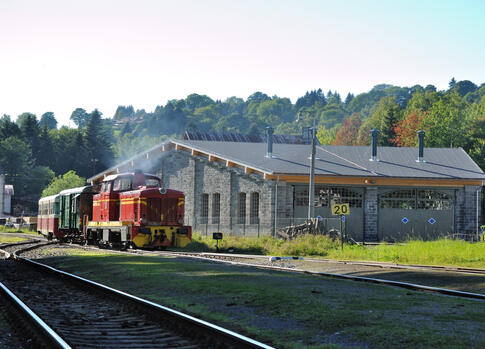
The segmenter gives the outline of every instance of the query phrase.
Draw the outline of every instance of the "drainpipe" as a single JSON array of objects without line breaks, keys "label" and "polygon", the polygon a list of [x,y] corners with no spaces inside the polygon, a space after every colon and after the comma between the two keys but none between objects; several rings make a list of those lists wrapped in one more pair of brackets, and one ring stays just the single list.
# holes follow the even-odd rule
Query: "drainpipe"
[{"label": "drainpipe", "polygon": [[273,237],[277,236],[276,235],[277,223],[277,214],[278,196],[278,192],[279,176],[281,175],[277,175],[277,179],[275,189],[275,201],[274,216],[275,214],[274,220]]}]

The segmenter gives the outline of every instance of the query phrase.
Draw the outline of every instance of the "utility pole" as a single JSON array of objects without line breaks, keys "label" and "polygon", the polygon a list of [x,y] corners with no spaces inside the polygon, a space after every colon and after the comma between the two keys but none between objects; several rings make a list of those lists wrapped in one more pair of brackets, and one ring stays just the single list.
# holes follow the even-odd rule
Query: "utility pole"
[{"label": "utility pole", "polygon": [[312,135],[311,152],[311,162],[310,171],[309,194],[309,200],[308,215],[308,219],[311,219],[314,215],[314,196],[315,188],[314,184],[315,170],[315,164],[316,142],[316,136],[315,119],[314,122],[313,128],[311,128]]}]

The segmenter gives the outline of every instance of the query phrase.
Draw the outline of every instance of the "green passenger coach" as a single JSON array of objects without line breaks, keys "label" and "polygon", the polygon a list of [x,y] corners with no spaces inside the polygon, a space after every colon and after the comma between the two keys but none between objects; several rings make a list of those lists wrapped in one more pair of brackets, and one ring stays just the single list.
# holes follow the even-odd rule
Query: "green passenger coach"
[{"label": "green passenger coach", "polygon": [[59,196],[60,200],[59,221],[59,230],[63,231],[66,235],[66,238],[80,237],[82,235],[84,224],[86,219],[91,219],[92,217],[92,186],[85,186],[65,190],[60,192]]}]

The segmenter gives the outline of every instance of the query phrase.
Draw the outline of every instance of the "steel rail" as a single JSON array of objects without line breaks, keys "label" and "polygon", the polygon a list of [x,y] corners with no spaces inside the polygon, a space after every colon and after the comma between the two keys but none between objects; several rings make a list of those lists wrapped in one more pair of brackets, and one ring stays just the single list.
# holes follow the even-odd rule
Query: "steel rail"
[{"label": "steel rail", "polygon": [[[192,326],[198,326],[200,334],[205,335],[209,332],[214,337],[223,338],[223,340],[229,347],[242,348],[254,348],[273,349],[273,347],[257,341],[240,334],[181,312],[124,292],[99,283],[52,267],[20,256],[16,253],[21,251],[17,251],[13,253],[13,258],[41,269],[67,278],[75,281],[81,284],[123,299],[128,300],[150,311],[160,312],[165,316],[175,319],[179,322]],[[35,249],[37,246],[27,248],[23,251]]]},{"label": "steel rail", "polygon": [[0,281],[0,293],[4,295],[5,299],[18,311],[22,314],[23,317],[29,324],[33,329],[36,334],[42,338],[42,342],[46,344],[50,348],[61,348],[66,349],[72,347],[64,341],[54,330],[50,327],[36,314],[12,292],[2,283]]}]

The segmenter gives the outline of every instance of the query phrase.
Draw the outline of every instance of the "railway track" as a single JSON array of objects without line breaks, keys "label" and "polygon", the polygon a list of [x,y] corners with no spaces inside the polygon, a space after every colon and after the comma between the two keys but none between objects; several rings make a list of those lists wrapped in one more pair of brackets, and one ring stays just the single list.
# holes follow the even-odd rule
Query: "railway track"
[{"label": "railway track", "polygon": [[9,293],[24,303],[22,313],[23,317],[28,319],[37,342],[47,347],[104,348],[181,348],[189,349],[196,348],[271,348],[266,345],[236,333],[193,317],[74,275],[60,271],[46,265],[19,256],[19,252],[37,248],[38,243],[23,243],[20,250],[12,244],[1,247],[16,260],[3,260],[0,266],[0,277],[5,286],[4,293]]}]

